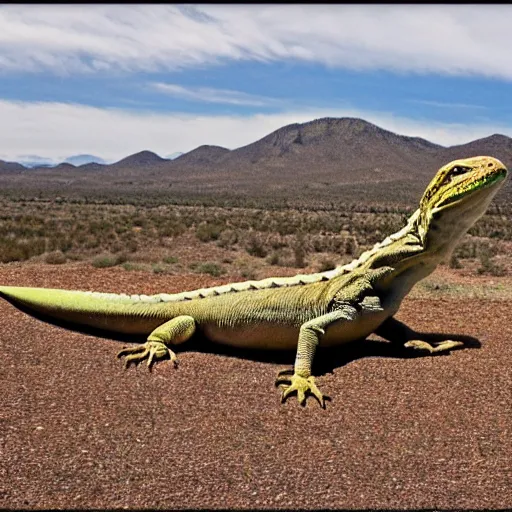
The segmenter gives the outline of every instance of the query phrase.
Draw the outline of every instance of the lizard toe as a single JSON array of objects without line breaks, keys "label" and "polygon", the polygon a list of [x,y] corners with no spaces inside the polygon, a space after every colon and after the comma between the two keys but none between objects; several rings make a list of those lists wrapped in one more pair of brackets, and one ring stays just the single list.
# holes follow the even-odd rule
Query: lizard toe
[{"label": "lizard toe", "polygon": [[315,383],[314,377],[311,376],[306,378],[296,374],[294,374],[288,379],[291,384],[287,385],[278,378],[277,382],[284,385],[284,389],[281,398],[281,402],[284,403],[291,394],[295,392],[297,393],[297,399],[300,405],[305,406],[308,395],[313,395],[317,400],[322,408],[325,408],[325,400],[327,397],[321,393]]},{"label": "lizard toe", "polygon": [[175,367],[177,366],[177,355],[167,347],[163,342],[157,341],[148,341],[140,346],[125,348],[118,353],[116,357],[121,357],[126,356],[125,361],[125,367],[128,368],[132,362],[133,363],[137,364],[147,358],[147,365],[150,369],[155,361],[169,356],[170,360],[174,363]]}]

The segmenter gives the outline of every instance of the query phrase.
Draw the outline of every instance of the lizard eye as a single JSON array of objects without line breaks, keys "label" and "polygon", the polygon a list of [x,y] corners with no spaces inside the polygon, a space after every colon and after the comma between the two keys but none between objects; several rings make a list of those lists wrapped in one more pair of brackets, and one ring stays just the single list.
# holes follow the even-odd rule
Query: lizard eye
[{"label": "lizard eye", "polygon": [[455,176],[463,174],[467,171],[466,170],[465,168],[456,166],[451,171],[451,176]]}]

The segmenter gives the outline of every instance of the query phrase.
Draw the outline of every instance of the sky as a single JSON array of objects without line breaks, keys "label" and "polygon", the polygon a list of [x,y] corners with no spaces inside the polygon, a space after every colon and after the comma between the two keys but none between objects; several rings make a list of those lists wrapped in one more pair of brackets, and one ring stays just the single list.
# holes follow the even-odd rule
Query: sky
[{"label": "sky", "polygon": [[512,30],[512,5],[278,5],[274,4],[114,5],[5,5],[0,5],[0,159],[23,162],[41,158],[55,163],[72,155],[91,154],[112,162],[144,149],[166,157],[177,152],[186,152],[206,143],[232,149],[246,145],[287,124],[327,117],[358,117],[400,134],[422,137],[447,147],[498,133],[512,136]]}]

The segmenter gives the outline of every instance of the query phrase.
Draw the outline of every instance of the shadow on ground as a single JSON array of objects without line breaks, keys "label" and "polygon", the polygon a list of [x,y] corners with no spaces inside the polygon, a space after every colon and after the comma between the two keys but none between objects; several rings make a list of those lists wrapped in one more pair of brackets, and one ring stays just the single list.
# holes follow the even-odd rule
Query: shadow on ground
[{"label": "shadow on ground", "polygon": [[[418,339],[434,344],[448,339],[463,342],[463,348],[481,348],[481,342],[474,337],[457,334],[425,333],[415,332],[400,322],[396,322],[396,338],[392,342],[370,338],[356,341],[330,348],[319,347],[314,361],[313,372],[316,376],[332,372],[337,368],[344,366],[353,361],[367,357],[384,357],[403,358],[420,357],[431,354],[425,351],[405,348],[403,345],[407,340]],[[295,357],[295,350],[290,351],[280,350],[275,351],[252,349],[243,349],[212,343],[198,333],[189,341],[178,346],[176,352],[184,352],[197,351],[256,361],[292,365]],[[4,297],[16,307],[22,311],[42,321],[70,330],[126,343],[141,343],[145,341],[145,337],[140,335],[132,335],[112,332],[88,326],[82,326],[69,322],[52,318],[15,303]],[[437,353],[432,355],[447,355],[450,351]]]}]

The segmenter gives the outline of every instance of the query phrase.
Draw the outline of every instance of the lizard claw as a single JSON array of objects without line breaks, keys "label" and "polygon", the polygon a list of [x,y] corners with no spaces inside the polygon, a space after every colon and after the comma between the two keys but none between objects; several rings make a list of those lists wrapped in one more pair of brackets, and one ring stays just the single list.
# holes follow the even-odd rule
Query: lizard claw
[{"label": "lizard claw", "polygon": [[294,373],[288,377],[290,370],[286,370],[279,372],[276,382],[276,386],[283,385],[284,387],[281,400],[283,404],[293,392],[297,392],[297,398],[300,405],[305,407],[307,395],[313,395],[319,403],[321,407],[325,409],[325,400],[329,398],[321,393],[316,384],[313,376],[307,377],[303,377]]},{"label": "lizard claw", "polygon": [[117,353],[118,358],[125,356],[125,368],[128,368],[132,362],[136,364],[147,358],[147,365],[151,368],[155,360],[163,358],[168,355],[176,368],[178,365],[177,355],[162,342],[156,341],[148,341],[140,346],[125,348]]}]

